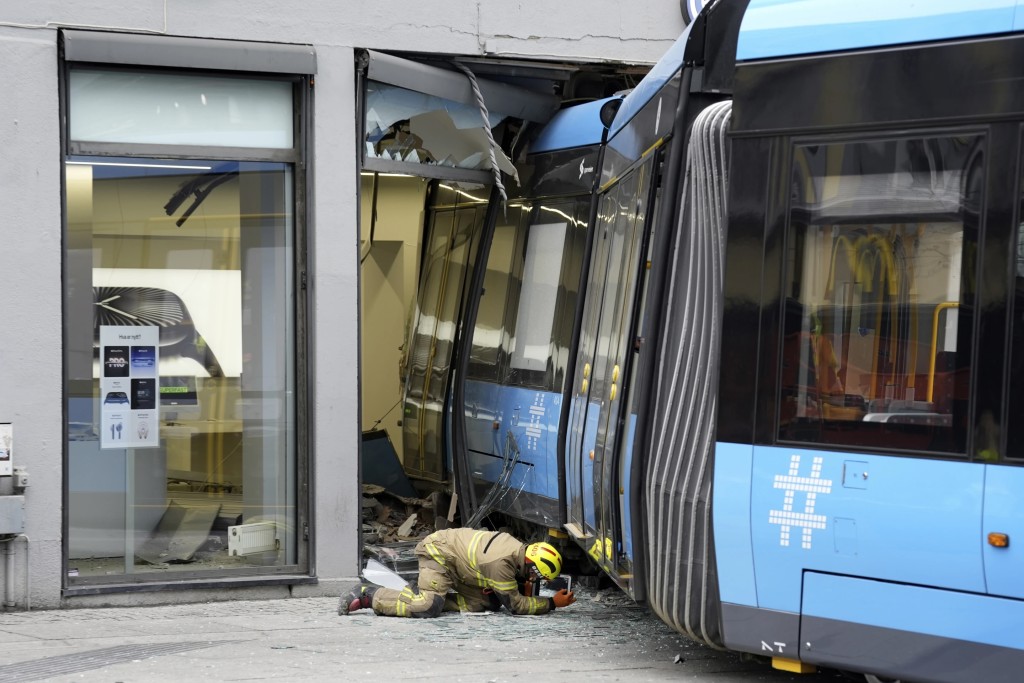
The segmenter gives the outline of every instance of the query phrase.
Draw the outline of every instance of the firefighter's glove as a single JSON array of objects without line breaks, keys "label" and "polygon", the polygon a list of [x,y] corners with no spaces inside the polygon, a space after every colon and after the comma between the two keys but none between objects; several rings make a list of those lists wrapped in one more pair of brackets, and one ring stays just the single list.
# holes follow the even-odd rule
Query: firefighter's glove
[{"label": "firefighter's glove", "polygon": [[555,594],[552,598],[554,604],[556,608],[563,608],[575,602],[575,598],[574,593],[563,588],[557,592]]}]

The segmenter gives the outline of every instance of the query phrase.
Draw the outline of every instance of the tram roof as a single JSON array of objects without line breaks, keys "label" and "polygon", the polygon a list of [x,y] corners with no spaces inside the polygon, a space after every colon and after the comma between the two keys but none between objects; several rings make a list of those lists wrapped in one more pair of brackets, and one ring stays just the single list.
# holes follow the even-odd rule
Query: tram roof
[{"label": "tram roof", "polygon": [[922,42],[927,42],[1024,31],[1024,0],[751,0],[741,24],[736,61],[746,61]]},{"label": "tram roof", "polygon": [[547,124],[530,147],[530,153],[540,153],[600,144],[605,129],[600,117],[601,108],[606,102],[618,98],[614,96],[573,106],[558,111]]},{"label": "tram roof", "polygon": [[645,76],[636,87],[631,90],[625,97],[615,116],[609,131],[609,139],[615,136],[673,77],[683,66],[685,52],[691,29],[694,24],[690,22],[669,49],[659,60]]}]

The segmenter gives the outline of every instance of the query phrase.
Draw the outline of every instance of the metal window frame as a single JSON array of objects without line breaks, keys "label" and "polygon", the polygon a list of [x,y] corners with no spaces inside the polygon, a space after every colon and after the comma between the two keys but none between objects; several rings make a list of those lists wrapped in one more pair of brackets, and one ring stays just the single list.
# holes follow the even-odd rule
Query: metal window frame
[{"label": "metal window frame", "polygon": [[313,45],[303,45],[166,36],[65,29],[61,31],[65,61],[208,70],[313,75],[317,73],[316,54]]},{"label": "metal window frame", "polygon": [[433,179],[475,183],[487,186],[493,182],[493,174],[487,170],[464,169],[456,167],[422,164],[378,158],[366,158],[363,162],[362,171],[385,173],[392,173]]},{"label": "metal window frame", "polygon": [[[62,586],[63,596],[161,590],[165,588],[202,589],[212,583],[235,586],[315,583],[316,579],[315,536],[311,531],[315,509],[311,481],[313,466],[313,423],[305,417],[314,403],[310,346],[312,304],[307,287],[311,235],[307,234],[314,218],[311,203],[312,171],[306,160],[313,159],[313,98],[312,77],[316,72],[316,53],[312,46],[70,30],[60,31],[60,75],[58,93],[62,115],[61,138],[62,167],[67,157],[74,155],[282,162],[292,164],[294,203],[293,267],[295,280],[295,358],[295,486],[297,553],[295,564],[235,570],[184,571],[168,574],[124,574],[109,578],[83,577],[69,583],[69,511],[67,414],[68,380],[66,367],[62,374],[65,434],[63,439]],[[68,82],[72,68],[87,65],[117,70],[176,73],[198,70],[243,79],[256,77],[287,80],[293,83],[293,145],[292,149],[90,142],[71,142]],[[67,348],[68,329],[62,312],[62,337]],[[62,206],[62,235],[67,235],[67,213]],[[67,254],[62,255],[62,278],[67,276]],[[66,195],[66,183],[61,173],[61,197]]]},{"label": "metal window frame", "polygon": [[88,142],[68,141],[67,150],[68,155],[87,156],[151,157],[166,159],[204,159],[234,161],[276,162],[297,164],[301,156],[297,148],[283,149],[236,147],[208,147],[197,145],[155,145],[151,144]]}]

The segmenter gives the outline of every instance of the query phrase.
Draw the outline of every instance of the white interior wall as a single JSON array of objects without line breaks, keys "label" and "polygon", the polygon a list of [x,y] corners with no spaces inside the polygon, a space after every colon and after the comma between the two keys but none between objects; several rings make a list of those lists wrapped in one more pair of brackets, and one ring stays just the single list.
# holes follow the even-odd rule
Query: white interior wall
[{"label": "white interior wall", "polygon": [[362,180],[362,235],[361,251],[364,255],[361,266],[362,404],[362,430],[372,429],[379,419],[378,429],[386,429],[400,459],[403,453],[401,421],[403,407],[395,405],[401,396],[399,364],[406,335],[406,325],[415,302],[417,288],[427,182],[423,178],[378,176],[377,216],[372,245],[368,239],[372,210],[372,174],[365,174]]}]

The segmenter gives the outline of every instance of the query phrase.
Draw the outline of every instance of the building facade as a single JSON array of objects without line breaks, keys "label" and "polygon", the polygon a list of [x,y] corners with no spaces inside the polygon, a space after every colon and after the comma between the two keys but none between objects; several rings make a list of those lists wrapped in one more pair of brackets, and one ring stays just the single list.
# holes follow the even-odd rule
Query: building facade
[{"label": "building facade", "polygon": [[[0,343],[0,537],[7,609],[335,593],[358,574],[360,553],[360,433],[367,427],[359,387],[379,382],[359,359],[375,352],[360,341],[361,241],[365,243],[366,206],[382,174],[415,195],[420,177],[487,178],[472,154],[439,153],[398,123],[418,80],[431,83],[445,62],[465,61],[497,90],[497,109],[568,98],[573,94],[528,87],[531,78],[549,84],[652,64],[683,29],[679,3],[666,2],[635,8],[605,0],[586,3],[333,3],[209,2],[191,6],[159,0],[74,6],[48,0],[0,10],[0,71],[4,95],[0,111],[0,197],[5,208],[0,255],[4,333]],[[403,172],[398,165],[426,163],[434,170]],[[526,120],[542,115],[508,111]]]}]

